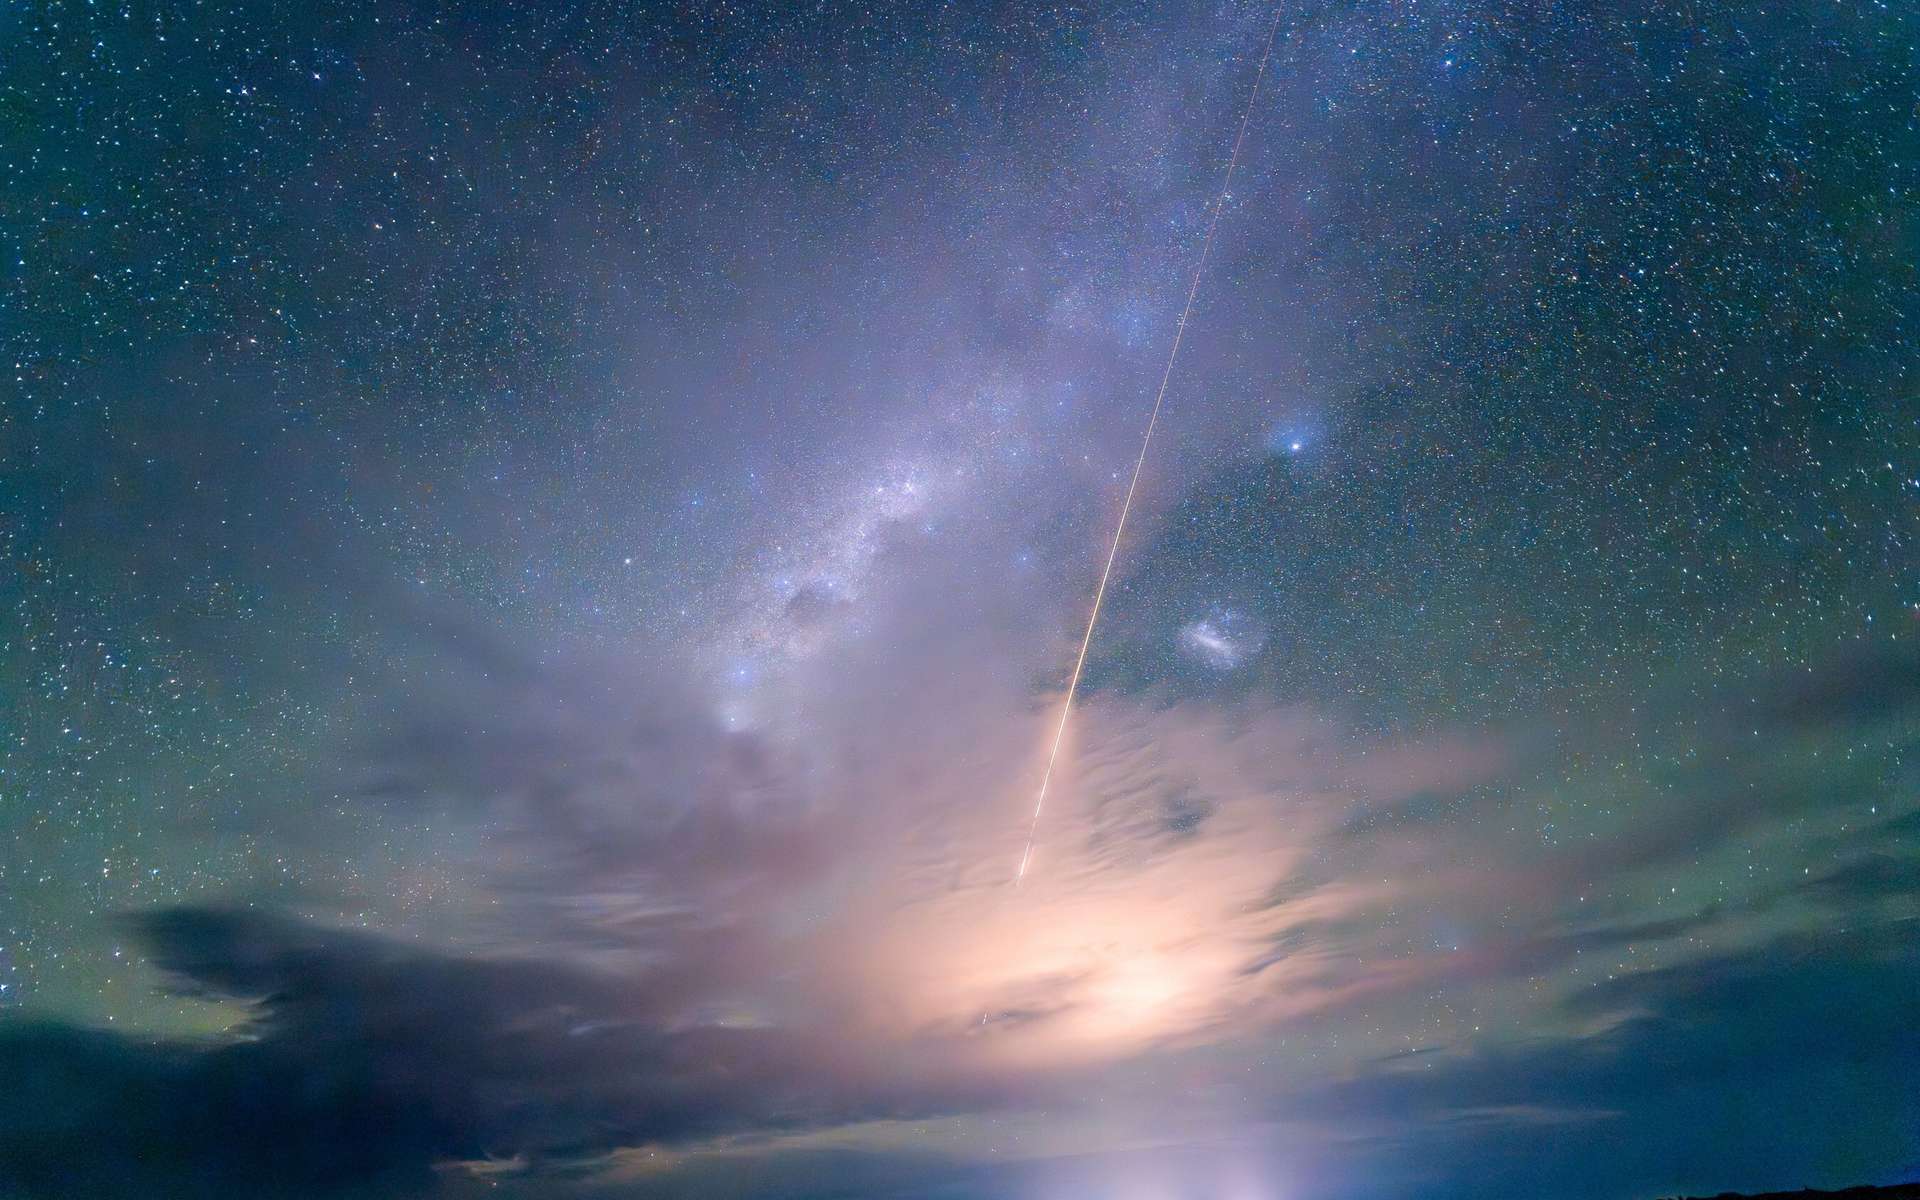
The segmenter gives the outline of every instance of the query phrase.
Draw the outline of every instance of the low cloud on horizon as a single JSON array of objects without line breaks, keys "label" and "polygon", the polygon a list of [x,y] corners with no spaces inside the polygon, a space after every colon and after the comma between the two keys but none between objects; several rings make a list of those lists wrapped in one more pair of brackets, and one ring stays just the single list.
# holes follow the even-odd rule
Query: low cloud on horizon
[{"label": "low cloud on horizon", "polygon": [[[1012,887],[1039,727],[1052,704],[964,686],[946,695],[940,761],[972,768],[927,771],[921,745],[874,735],[886,712],[835,706],[846,727],[810,726],[809,754],[653,697],[618,672],[530,665],[378,746],[363,804],[427,806],[474,832],[463,873],[484,913],[453,942],[357,932],[256,907],[158,909],[133,918],[133,933],[175,988],[237,1006],[238,1025],[195,1042],[42,1023],[6,1029],[0,1052],[16,1085],[0,1118],[0,1183],[32,1194],[199,1195],[246,1183],[251,1195],[352,1195],[493,1185],[672,1196],[735,1176],[768,1188],[794,1164],[835,1162],[853,1146],[902,1194],[1052,1194],[1087,1186],[1126,1145],[1232,1145],[1244,1171],[1310,1180],[1340,1164],[1341,1194],[1390,1193],[1444,1143],[1449,1165],[1420,1185],[1429,1195],[1474,1178],[1499,1195],[1546,1180],[1562,1195],[1588,1194],[1557,1130],[1622,1146],[1621,1168],[1655,1191],[1703,1184],[1660,1134],[1710,1105],[1727,1160],[1751,1160],[1755,1185],[1794,1170],[1824,1179],[1880,1161],[1920,1110],[1894,1104],[1916,1053],[1900,1032],[1911,1005],[1920,857],[1882,779],[1840,796],[1789,769],[1810,743],[1844,755],[1912,736],[1911,658],[1866,659],[1728,695],[1670,771],[1626,785],[1676,800],[1628,824],[1546,841],[1520,817],[1570,763],[1660,736],[1660,714],[1624,731],[1555,738],[1542,729],[1380,741],[1307,709],[1102,692],[1086,698],[1029,879]],[[1885,1075],[1885,1120],[1830,1119],[1784,1141],[1767,1126],[1801,1111],[1835,1071]],[[1799,875],[1739,870],[1752,847],[1787,836],[1809,850]],[[1674,863],[1720,865],[1713,890],[1661,886]],[[1807,935],[1806,920],[1839,921],[1845,933]]]}]

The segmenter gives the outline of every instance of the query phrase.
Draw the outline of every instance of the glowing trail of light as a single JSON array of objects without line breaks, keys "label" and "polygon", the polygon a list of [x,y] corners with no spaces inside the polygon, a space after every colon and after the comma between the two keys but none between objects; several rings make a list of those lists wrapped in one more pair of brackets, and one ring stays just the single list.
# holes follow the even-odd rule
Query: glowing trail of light
[{"label": "glowing trail of light", "polygon": [[1224,207],[1280,22],[1283,10],[1276,10],[1242,119],[1213,209],[1155,398],[1093,600],[1092,607],[1070,680],[1040,785],[1025,847],[1014,882],[1016,886],[1023,880],[1031,861],[1037,831],[1101,608],[1151,442]]}]

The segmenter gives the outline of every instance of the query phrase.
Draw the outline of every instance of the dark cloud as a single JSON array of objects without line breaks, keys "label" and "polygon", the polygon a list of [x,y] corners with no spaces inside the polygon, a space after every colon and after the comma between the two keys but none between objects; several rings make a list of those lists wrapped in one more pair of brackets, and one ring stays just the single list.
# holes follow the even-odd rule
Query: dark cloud
[{"label": "dark cloud", "polygon": [[1849,906],[1920,896],[1920,855],[1907,854],[1869,853],[1805,882],[1800,889],[1807,894],[1836,905]]},{"label": "dark cloud", "polygon": [[187,990],[241,1001],[249,1016],[232,1035],[205,1042],[144,1039],[50,1023],[0,1029],[0,1059],[10,1086],[0,1094],[0,1191],[6,1194],[170,1197],[350,1195],[423,1190],[435,1184],[436,1165],[455,1160],[512,1159],[549,1169],[624,1147],[750,1130],[764,1132],[887,1115],[926,1114],[957,1101],[850,1059],[823,1039],[772,1029],[672,1023],[650,995],[648,977],[602,975],[550,961],[488,959],[425,951],[396,941],[236,910],[178,909],[137,922],[155,958]]},{"label": "dark cloud", "polygon": [[1882,725],[1911,720],[1914,712],[1920,709],[1920,651],[1895,645],[1875,647],[1872,652],[1855,650],[1812,671],[1788,678],[1763,705],[1761,717],[1771,730],[1784,733],[1843,725]]},{"label": "dark cloud", "polygon": [[836,593],[832,587],[823,583],[812,583],[797,589],[784,607],[785,616],[801,627],[814,627],[824,624],[838,611],[848,606],[848,601]]},{"label": "dark cloud", "polygon": [[[1678,966],[1627,975],[1577,991],[1564,1008],[1594,1031],[1557,1037],[1516,1037],[1497,1030],[1478,1048],[1408,1061],[1314,1094],[1309,1112],[1349,1117],[1359,1125],[1387,1118],[1395,1127],[1360,1144],[1354,1170],[1362,1176],[1407,1168],[1425,1196],[1625,1197],[1760,1188],[1788,1179],[1826,1187],[1875,1177],[1911,1154],[1920,1101],[1907,1081],[1920,1076],[1920,1043],[1912,1035],[1913,1013],[1920,1010],[1920,923],[1910,919],[1779,938],[1739,953],[1703,956]],[[1464,1114],[1506,1114],[1477,1136],[1455,1119]],[[1377,1188],[1382,1195],[1402,1190],[1403,1178]],[[1607,1171],[1592,1170],[1596,1155],[1605,1155]]]}]

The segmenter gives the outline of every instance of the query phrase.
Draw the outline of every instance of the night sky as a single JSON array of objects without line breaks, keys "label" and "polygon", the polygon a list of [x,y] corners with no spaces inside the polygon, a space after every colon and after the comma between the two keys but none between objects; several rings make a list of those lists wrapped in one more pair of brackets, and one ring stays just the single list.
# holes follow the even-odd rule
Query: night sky
[{"label": "night sky", "polygon": [[[1306,4],[1136,4],[236,5],[64,1],[0,18],[0,1196],[1183,1200],[1595,1200],[1900,1181],[1920,1174],[1920,10],[1904,2]],[[1094,590],[1243,112],[1248,129],[1132,509],[1025,880],[1013,877]]]}]

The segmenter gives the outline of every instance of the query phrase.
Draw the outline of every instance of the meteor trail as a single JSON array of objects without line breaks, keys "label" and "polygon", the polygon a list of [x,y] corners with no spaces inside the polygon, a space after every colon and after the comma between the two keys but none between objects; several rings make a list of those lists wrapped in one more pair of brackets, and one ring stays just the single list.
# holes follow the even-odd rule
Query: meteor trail
[{"label": "meteor trail", "polygon": [[1073,669],[1039,790],[1026,844],[1014,882],[1017,887],[1028,871],[1041,817],[1090,646],[1144,464],[1226,200],[1283,12],[1276,9],[1252,88],[1213,209],[1176,331],[1143,435],[1140,448],[1094,596],[1091,611]]}]

